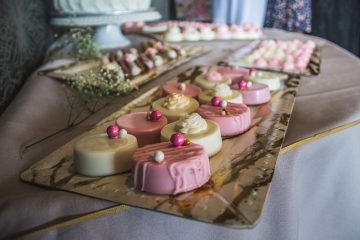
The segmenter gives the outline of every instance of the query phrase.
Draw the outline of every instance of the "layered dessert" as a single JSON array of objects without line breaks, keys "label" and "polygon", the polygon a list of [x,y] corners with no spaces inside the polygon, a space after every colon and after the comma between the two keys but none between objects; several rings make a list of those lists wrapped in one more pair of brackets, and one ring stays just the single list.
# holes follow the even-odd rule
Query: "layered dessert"
[{"label": "layered dessert", "polygon": [[201,89],[198,87],[192,84],[184,83],[166,83],[163,87],[163,92],[165,96],[166,96],[173,93],[182,94],[189,97],[196,98],[197,98],[200,93],[201,93]]},{"label": "layered dessert", "polygon": [[229,76],[224,76],[217,71],[213,71],[211,70],[195,78],[194,83],[203,89],[209,89],[215,86],[215,85],[224,83],[225,84],[231,84],[231,78],[227,77]]},{"label": "layered dessert", "polygon": [[181,117],[191,113],[195,112],[199,106],[199,103],[194,99],[183,94],[181,94],[173,93],[163,98],[161,98],[157,100],[152,103],[152,109],[157,110],[158,110],[167,117],[169,123],[179,120],[180,118]]},{"label": "layered dessert", "polygon": [[202,186],[209,180],[211,175],[209,163],[209,159],[203,147],[200,145],[192,143],[180,145],[178,144],[183,136],[178,135],[174,137],[175,144],[167,142],[149,145],[139,149],[134,153],[132,161],[132,175],[135,188],[139,190],[154,194],[169,194],[173,195],[193,190]]},{"label": "layered dessert", "polygon": [[250,109],[244,104],[237,104],[224,102],[219,99],[215,97],[210,104],[204,104],[199,107],[198,112],[203,118],[211,120],[217,123],[220,128],[221,136],[226,137],[234,136],[242,133],[247,130],[250,126],[251,122],[251,118]]},{"label": "layered dessert", "polygon": [[168,122],[166,117],[162,115],[163,114],[159,111],[156,110],[148,113],[144,112],[129,113],[120,117],[116,120],[116,124],[121,128],[127,130],[127,132],[135,136],[137,139],[139,146],[142,147],[146,145],[156,143],[160,141],[160,134],[161,130]]},{"label": "layered dessert", "polygon": [[131,159],[133,154],[138,147],[138,145],[136,137],[127,133],[125,129],[120,129],[117,125],[112,125],[107,128],[107,133],[88,135],[75,142],[74,147],[74,160],[76,172],[88,176],[106,176],[124,172],[130,170],[131,166]]},{"label": "layered dessert", "polygon": [[207,153],[210,157],[214,155],[220,151],[222,146],[222,141],[221,136],[220,129],[217,123],[211,120],[205,119],[201,117],[198,113],[193,113],[183,117],[179,120],[175,122],[169,124],[164,127],[161,132],[161,137],[162,141],[169,141],[171,137],[174,133],[179,133],[184,134],[185,138],[190,140],[191,142],[202,145]]},{"label": "layered dessert", "polygon": [[242,95],[243,99],[243,103],[247,105],[256,105],[265,103],[271,100],[271,94],[268,86],[264,84],[260,83],[242,80],[241,80],[237,83],[232,85],[232,89],[235,89],[240,91]]},{"label": "layered dessert", "polygon": [[243,100],[242,95],[239,91],[235,90],[232,90],[228,85],[223,83],[224,84],[218,84],[213,87],[213,88],[206,90],[201,93],[200,94],[198,98],[200,103],[203,104],[210,103],[213,97],[217,96],[221,98],[223,100],[234,103],[243,103]]}]

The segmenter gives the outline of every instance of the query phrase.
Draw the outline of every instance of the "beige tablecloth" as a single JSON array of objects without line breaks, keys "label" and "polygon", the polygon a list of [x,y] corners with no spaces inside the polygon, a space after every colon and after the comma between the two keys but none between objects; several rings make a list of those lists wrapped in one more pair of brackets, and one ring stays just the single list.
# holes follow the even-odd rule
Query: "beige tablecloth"
[{"label": "beige tablecloth", "polygon": [[[339,133],[334,134],[290,151],[279,158],[270,191],[261,220],[255,228],[248,230],[237,230],[201,223],[153,212],[133,208],[129,210],[68,227],[54,230],[35,236],[42,239],[56,238],[63,239],[245,239],[360,239],[360,186],[360,162],[360,126],[355,126]],[[212,52],[171,71],[142,87],[139,91],[128,96],[113,100],[111,104],[87,119],[79,125],[31,147],[27,147],[36,141],[65,127],[69,109],[63,86],[57,81],[34,73],[28,80],[16,98],[0,118],[0,154],[1,158],[0,191],[0,238],[43,228],[78,217],[83,214],[113,206],[114,203],[69,193],[34,186],[20,181],[19,173],[69,140],[90,128],[97,122],[141,93],[167,80],[190,66],[197,64],[214,64],[239,47],[244,46],[246,42],[223,42],[212,42],[215,47]],[[302,78],[298,95],[285,141],[286,145],[328,130],[360,119],[360,61],[348,52],[325,40],[300,34],[288,33],[278,30],[267,30],[266,35],[277,38],[285,38],[312,39],[322,46],[322,55],[321,74],[316,77]]]}]

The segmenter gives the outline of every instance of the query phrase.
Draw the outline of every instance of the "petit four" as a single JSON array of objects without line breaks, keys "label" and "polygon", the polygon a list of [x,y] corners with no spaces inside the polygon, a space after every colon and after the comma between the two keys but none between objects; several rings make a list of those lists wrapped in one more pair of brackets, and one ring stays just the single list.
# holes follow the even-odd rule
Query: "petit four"
[{"label": "petit four", "polygon": [[312,53],[316,46],[314,42],[310,41],[302,42],[298,40],[290,40],[286,41],[278,40],[265,40],[260,43],[260,45],[256,48],[249,54],[243,57],[240,61],[248,65],[254,65],[263,68],[269,68],[279,70],[283,70],[291,72],[300,72],[306,69],[311,57]]},{"label": "petit four", "polygon": [[88,135],[75,142],[74,149],[74,158],[75,168],[78,173],[89,176],[103,176],[115,174],[127,171],[131,168],[131,159],[133,154],[138,147],[138,145],[136,137],[127,133],[126,129],[121,129],[116,125],[112,125],[107,128],[107,133]]},{"label": "petit four", "polygon": [[255,69],[251,69],[250,71],[250,75],[243,78],[247,81],[249,81],[256,82],[264,84],[268,86],[270,91],[276,91],[280,89],[281,87],[281,81],[280,77],[286,76],[274,73],[263,71],[258,71]]},{"label": "petit four", "polygon": [[182,94],[189,97],[196,98],[197,98],[200,93],[201,93],[201,89],[198,87],[192,84],[184,83],[167,83],[163,86],[163,90],[164,96],[166,96],[172,93],[175,93]]},{"label": "petit four", "polygon": [[198,98],[200,103],[204,104],[206,103],[210,103],[212,98],[215,96],[219,96],[223,100],[234,103],[243,103],[243,100],[242,95],[239,91],[235,90],[232,90],[227,84],[221,83],[223,84],[218,84],[213,87],[213,88],[206,90],[201,93],[200,93]]},{"label": "petit four", "polygon": [[221,75],[226,76],[230,78],[231,78],[233,83],[235,82],[235,83],[241,80],[243,76],[247,76],[249,74],[249,70],[245,68],[239,67],[219,67],[217,70]]},{"label": "petit four", "polygon": [[183,41],[183,36],[179,27],[170,27],[166,33],[165,36],[165,40],[171,42],[179,42]]},{"label": "petit four", "polygon": [[161,112],[166,116],[169,123],[176,121],[181,117],[194,112],[196,111],[199,105],[199,103],[194,99],[183,94],[172,93],[167,96],[163,98],[161,98],[157,100],[152,103],[152,109],[157,110]]},{"label": "petit four", "polygon": [[261,29],[252,24],[244,24],[242,25],[232,25],[230,29],[231,29],[232,38],[235,39],[257,39],[261,37],[262,35]]},{"label": "petit four", "polygon": [[231,39],[232,36],[230,30],[229,32],[229,28],[228,25],[224,24],[219,25],[216,29],[216,38],[222,40]]},{"label": "petit four", "polygon": [[[193,190],[202,186],[210,179],[211,174],[210,170],[209,159],[204,149],[201,145],[191,143],[185,144],[184,145],[184,140],[182,145],[174,144],[167,142],[160,143],[149,145],[139,149],[134,153],[132,163],[132,175],[135,188],[139,190],[154,194],[169,194],[173,195]],[[178,144],[185,137],[181,134],[176,134],[173,138]]]},{"label": "petit four", "polygon": [[239,82],[233,85],[232,84],[232,89],[235,89],[240,91],[242,95],[243,99],[243,103],[247,105],[256,105],[265,103],[271,100],[271,96],[269,88],[267,85],[255,82],[240,80]]},{"label": "petit four", "polygon": [[207,153],[210,157],[214,155],[220,151],[222,146],[222,142],[220,130],[218,125],[216,122],[202,118],[198,113],[193,113],[183,117],[179,120],[175,122],[168,124],[162,129],[161,133],[161,137],[162,141],[169,141],[171,137],[174,133],[181,133],[185,135],[185,138],[189,139],[191,142],[202,145],[205,149]]},{"label": "petit four", "polygon": [[209,89],[213,87],[218,84],[224,83],[225,84],[231,84],[231,78],[227,76],[223,76],[223,75],[216,71],[210,71],[206,73],[195,78],[194,83],[203,89]]},{"label": "petit four", "polygon": [[127,132],[133,135],[137,138],[138,143],[140,147],[144,146],[148,144],[156,143],[160,141],[160,134],[161,130],[168,122],[166,117],[162,115],[161,111],[153,111],[149,113],[143,112],[136,112],[127,114],[120,117],[116,120],[116,123],[119,127],[127,130]]},{"label": "petit four", "polygon": [[157,49],[153,48],[147,48],[145,52],[145,55],[153,61],[155,66],[157,67],[163,65],[164,62],[161,56],[158,55],[158,53]]},{"label": "petit four", "polygon": [[207,41],[210,40],[214,40],[215,38],[215,34],[213,30],[212,30],[210,26],[207,25],[200,28],[200,39],[203,40]]},{"label": "petit four", "polygon": [[209,119],[215,122],[220,126],[221,136],[226,137],[237,135],[242,133],[247,130],[250,126],[251,122],[251,117],[250,110],[245,104],[241,104],[227,103],[221,102],[220,98],[215,97],[211,104],[204,104],[199,107],[198,112],[203,118]]},{"label": "petit four", "polygon": [[183,32],[183,39],[186,41],[199,41],[200,39],[200,35],[196,28],[190,27],[186,28]]}]

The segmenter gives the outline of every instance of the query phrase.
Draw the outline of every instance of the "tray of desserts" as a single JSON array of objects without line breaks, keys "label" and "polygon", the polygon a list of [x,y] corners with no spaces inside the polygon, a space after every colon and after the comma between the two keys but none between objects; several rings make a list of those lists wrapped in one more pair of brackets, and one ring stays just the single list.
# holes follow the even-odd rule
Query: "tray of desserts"
[{"label": "tray of desserts", "polygon": [[183,21],[166,21],[164,22],[145,23],[139,22],[128,22],[123,25],[123,31],[127,33],[144,32],[142,33],[157,34],[166,41],[171,42],[186,42],[220,40],[252,40],[262,38],[263,34],[262,29],[252,24],[246,23],[238,25],[236,24],[229,25],[225,24],[219,24],[199,22]]},{"label": "tray of desserts", "polygon": [[291,74],[309,76],[314,76],[320,74],[321,55],[321,51],[320,47],[310,40],[306,41],[294,40],[275,40],[269,39],[265,40],[252,42],[245,48],[240,49],[231,55],[219,64],[224,65],[250,67],[260,69],[286,73],[287,74]]},{"label": "tray of desserts", "polygon": [[97,124],[93,129],[72,140],[21,173],[21,179],[27,182],[56,189],[63,190],[195,220],[237,228],[251,228],[258,222],[268,193],[278,155],[288,126],[300,78],[272,73],[271,77],[246,79],[255,73],[250,73],[248,69],[212,66],[195,66],[180,74],[163,85],[154,88],[135,99]]},{"label": "tray of desserts", "polygon": [[[160,41],[152,40],[141,42],[140,46],[110,52],[103,54],[102,60],[93,60],[78,62],[63,66],[59,68],[50,70],[45,73],[46,75],[57,79],[69,81],[83,81],[92,76],[96,75],[101,76],[102,72],[116,71],[118,79],[130,82],[133,86],[138,87],[144,84],[162,74],[190,60],[210,51],[211,47],[204,45],[180,46],[168,45]],[[90,81],[84,84],[97,84],[97,81]]]}]

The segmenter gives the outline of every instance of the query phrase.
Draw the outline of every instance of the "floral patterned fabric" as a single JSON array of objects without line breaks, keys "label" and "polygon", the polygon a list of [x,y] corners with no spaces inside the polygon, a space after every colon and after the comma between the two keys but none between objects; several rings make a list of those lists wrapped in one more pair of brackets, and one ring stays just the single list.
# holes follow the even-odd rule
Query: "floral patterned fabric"
[{"label": "floral patterned fabric", "polygon": [[176,0],[176,12],[177,18],[178,20],[199,21],[211,21],[212,16],[211,15],[212,1],[210,0]]},{"label": "floral patterned fabric", "polygon": [[45,0],[0,0],[0,77],[0,114],[10,102],[18,91],[29,74],[37,68],[40,63],[51,40],[51,33],[47,22],[46,7]]},{"label": "floral patterned fabric", "polygon": [[268,0],[267,10],[266,14],[265,23],[265,27],[276,28],[297,32],[311,32],[311,0]]}]

